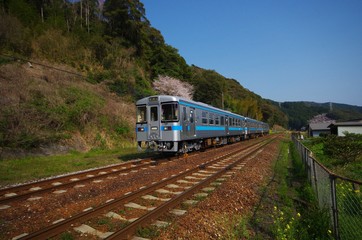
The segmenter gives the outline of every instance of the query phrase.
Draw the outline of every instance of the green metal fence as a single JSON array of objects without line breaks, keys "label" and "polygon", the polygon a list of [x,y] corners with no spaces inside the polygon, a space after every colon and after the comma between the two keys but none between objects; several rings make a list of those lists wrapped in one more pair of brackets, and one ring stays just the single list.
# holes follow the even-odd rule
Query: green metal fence
[{"label": "green metal fence", "polygon": [[337,175],[333,173],[315,159],[312,152],[302,144],[302,141],[298,140],[296,136],[293,136],[292,139],[301,157],[307,172],[310,183],[313,188],[319,203],[319,207],[329,209],[331,224],[333,227],[333,232],[335,239],[351,240],[362,239],[362,195],[360,190],[361,188],[362,182],[356,181]]}]

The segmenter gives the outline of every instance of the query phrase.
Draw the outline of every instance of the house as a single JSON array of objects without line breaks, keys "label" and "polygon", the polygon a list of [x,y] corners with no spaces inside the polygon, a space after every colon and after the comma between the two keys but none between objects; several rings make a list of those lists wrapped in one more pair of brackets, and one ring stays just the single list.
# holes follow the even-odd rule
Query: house
[{"label": "house", "polygon": [[330,134],[330,128],[327,126],[331,125],[331,122],[322,122],[320,123],[310,123],[308,127],[308,133],[310,137],[319,137],[321,133],[322,134]]},{"label": "house", "polygon": [[334,134],[340,136],[345,136],[344,132],[346,132],[358,134],[362,134],[362,119],[355,119],[357,120],[353,120],[342,122],[333,123],[328,126],[330,129],[332,134]]}]

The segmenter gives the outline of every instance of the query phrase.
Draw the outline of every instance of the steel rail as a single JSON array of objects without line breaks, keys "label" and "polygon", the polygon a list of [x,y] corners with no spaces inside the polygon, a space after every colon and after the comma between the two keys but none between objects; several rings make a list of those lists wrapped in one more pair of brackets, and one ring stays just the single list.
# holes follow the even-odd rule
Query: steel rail
[{"label": "steel rail", "polygon": [[[168,161],[175,160],[179,158],[179,156],[167,157],[161,156],[163,157],[148,158],[112,165],[94,169],[90,169],[85,171],[68,174],[56,177],[28,183],[23,184],[6,188],[0,189],[0,204],[5,204],[13,201],[20,200],[27,198],[33,195],[40,194],[67,187],[78,184],[84,182],[94,180],[106,176],[128,171],[129,170],[136,170],[143,167],[150,165],[156,165],[163,162]],[[59,184],[60,185],[51,185],[52,183],[57,182],[67,181],[73,178],[80,178],[86,175],[90,175],[106,171],[110,169],[114,169],[127,166],[128,165],[132,166],[125,169],[119,169],[110,173],[97,175],[90,177],[84,177],[84,179],[79,179],[77,180]],[[4,195],[15,192],[18,195],[13,195],[8,197]],[[39,188],[36,190],[30,190],[32,188],[34,189]],[[19,194],[19,192],[23,192]]]},{"label": "steel rail", "polygon": [[127,202],[131,201],[144,195],[148,193],[156,190],[166,185],[183,177],[198,171],[200,169],[204,169],[205,167],[230,156],[246,150],[255,146],[256,145],[252,145],[247,147],[240,150],[234,151],[223,156],[220,156],[215,159],[204,164],[199,165],[192,169],[182,172],[178,175],[172,176],[159,182],[153,183],[149,186],[145,188],[140,189],[134,192],[128,193],[117,199],[112,200],[98,207],[77,214],[67,219],[58,222],[48,226],[35,232],[29,234],[20,238],[21,239],[47,239],[61,233],[65,231],[77,223],[86,221],[93,217],[122,205]]},{"label": "steel rail", "polygon": [[208,177],[196,184],[191,187],[182,193],[176,196],[170,200],[159,206],[128,225],[124,228],[114,233],[105,239],[107,240],[120,239],[130,239],[134,234],[139,227],[146,225],[154,221],[169,210],[175,207],[180,204],[183,200],[188,198],[198,191],[206,185],[218,178],[226,172],[232,169],[236,165],[245,160],[252,155],[274,140],[272,139],[263,144],[230,164]]},{"label": "steel rail", "polygon": [[[24,184],[18,186],[2,189],[0,189],[0,204],[4,204],[19,200],[25,199],[37,194],[42,194],[53,191],[59,189],[66,188],[71,186],[105,177],[106,176],[114,175],[120,173],[139,169],[146,166],[151,165],[156,165],[166,161],[176,160],[180,156],[174,156],[172,157],[167,157],[157,158],[157,161],[148,158],[109,166],[101,167],[103,168],[92,169],[85,171],[44,180],[41,181]],[[73,178],[81,178],[82,176],[86,176],[84,178],[59,184],[60,185],[51,185],[52,183],[57,182],[65,181],[69,180]],[[18,193],[22,191],[24,191],[23,193],[7,197],[4,197],[6,193]],[[118,169],[114,172],[113,169],[126,166],[131,164],[131,167],[126,168],[122,169]],[[111,170],[113,171],[106,174],[100,174],[99,173],[112,169]],[[93,176],[88,177],[87,175],[96,174],[97,172],[98,174]],[[32,191],[31,188],[39,188],[36,190]]]},{"label": "steel rail", "polygon": [[121,163],[112,165],[110,165],[98,168],[85,170],[80,172],[71,173],[59,176],[43,179],[42,179],[38,181],[30,182],[13,186],[2,188],[0,190],[0,195],[2,195],[5,193],[12,191],[19,191],[26,190],[36,185],[46,184],[53,181],[60,181],[79,176],[80,175],[87,174],[91,174],[109,169],[126,166],[127,165],[138,164],[144,161],[153,161],[149,158],[147,159],[143,159],[126,162]]},{"label": "steel rail", "polygon": [[[105,174],[99,174],[101,172],[106,170],[104,169],[96,171],[92,171],[92,173],[98,172],[97,175],[86,177],[73,181],[62,183],[58,185],[51,185],[52,181],[53,182],[59,181],[61,179],[52,179],[46,182],[39,184],[29,185],[32,187],[37,187],[42,188],[31,192],[30,188],[27,188],[27,192],[12,196],[0,199],[0,204],[3,204],[18,200],[21,200],[37,194],[41,194],[53,191],[57,189],[65,188],[82,183],[94,180],[117,174],[124,172],[140,169],[141,168],[153,164],[150,162],[145,163],[140,163],[140,165],[132,166],[128,168],[122,169],[118,169]],[[62,178],[62,181],[77,177],[80,177],[86,174],[92,174],[89,172],[85,172],[87,173],[82,172],[82,174],[75,174],[70,177]],[[118,167],[109,167],[109,169],[114,169]]]}]

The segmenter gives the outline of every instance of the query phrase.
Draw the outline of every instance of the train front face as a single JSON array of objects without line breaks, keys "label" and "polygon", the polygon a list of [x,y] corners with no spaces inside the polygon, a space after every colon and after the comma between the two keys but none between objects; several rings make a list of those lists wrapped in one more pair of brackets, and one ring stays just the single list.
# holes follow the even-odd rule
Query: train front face
[{"label": "train front face", "polygon": [[177,152],[178,148],[178,141],[180,141],[180,132],[181,128],[179,120],[179,106],[177,97],[167,96],[151,96],[137,101],[136,105],[137,109],[136,124],[136,136],[139,149],[146,148],[153,151],[170,152]]}]

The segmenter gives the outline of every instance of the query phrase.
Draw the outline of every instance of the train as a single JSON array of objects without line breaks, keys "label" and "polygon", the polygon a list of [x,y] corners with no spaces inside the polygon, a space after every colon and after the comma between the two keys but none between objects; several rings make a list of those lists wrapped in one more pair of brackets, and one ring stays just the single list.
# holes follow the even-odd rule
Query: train
[{"label": "train", "polygon": [[196,150],[204,149],[211,146],[223,145],[247,139],[265,135],[269,133],[269,127],[267,123],[243,116],[199,102],[194,101],[177,96],[161,95],[155,95],[141,99],[136,102],[136,137],[138,148],[167,153],[185,153]]}]

